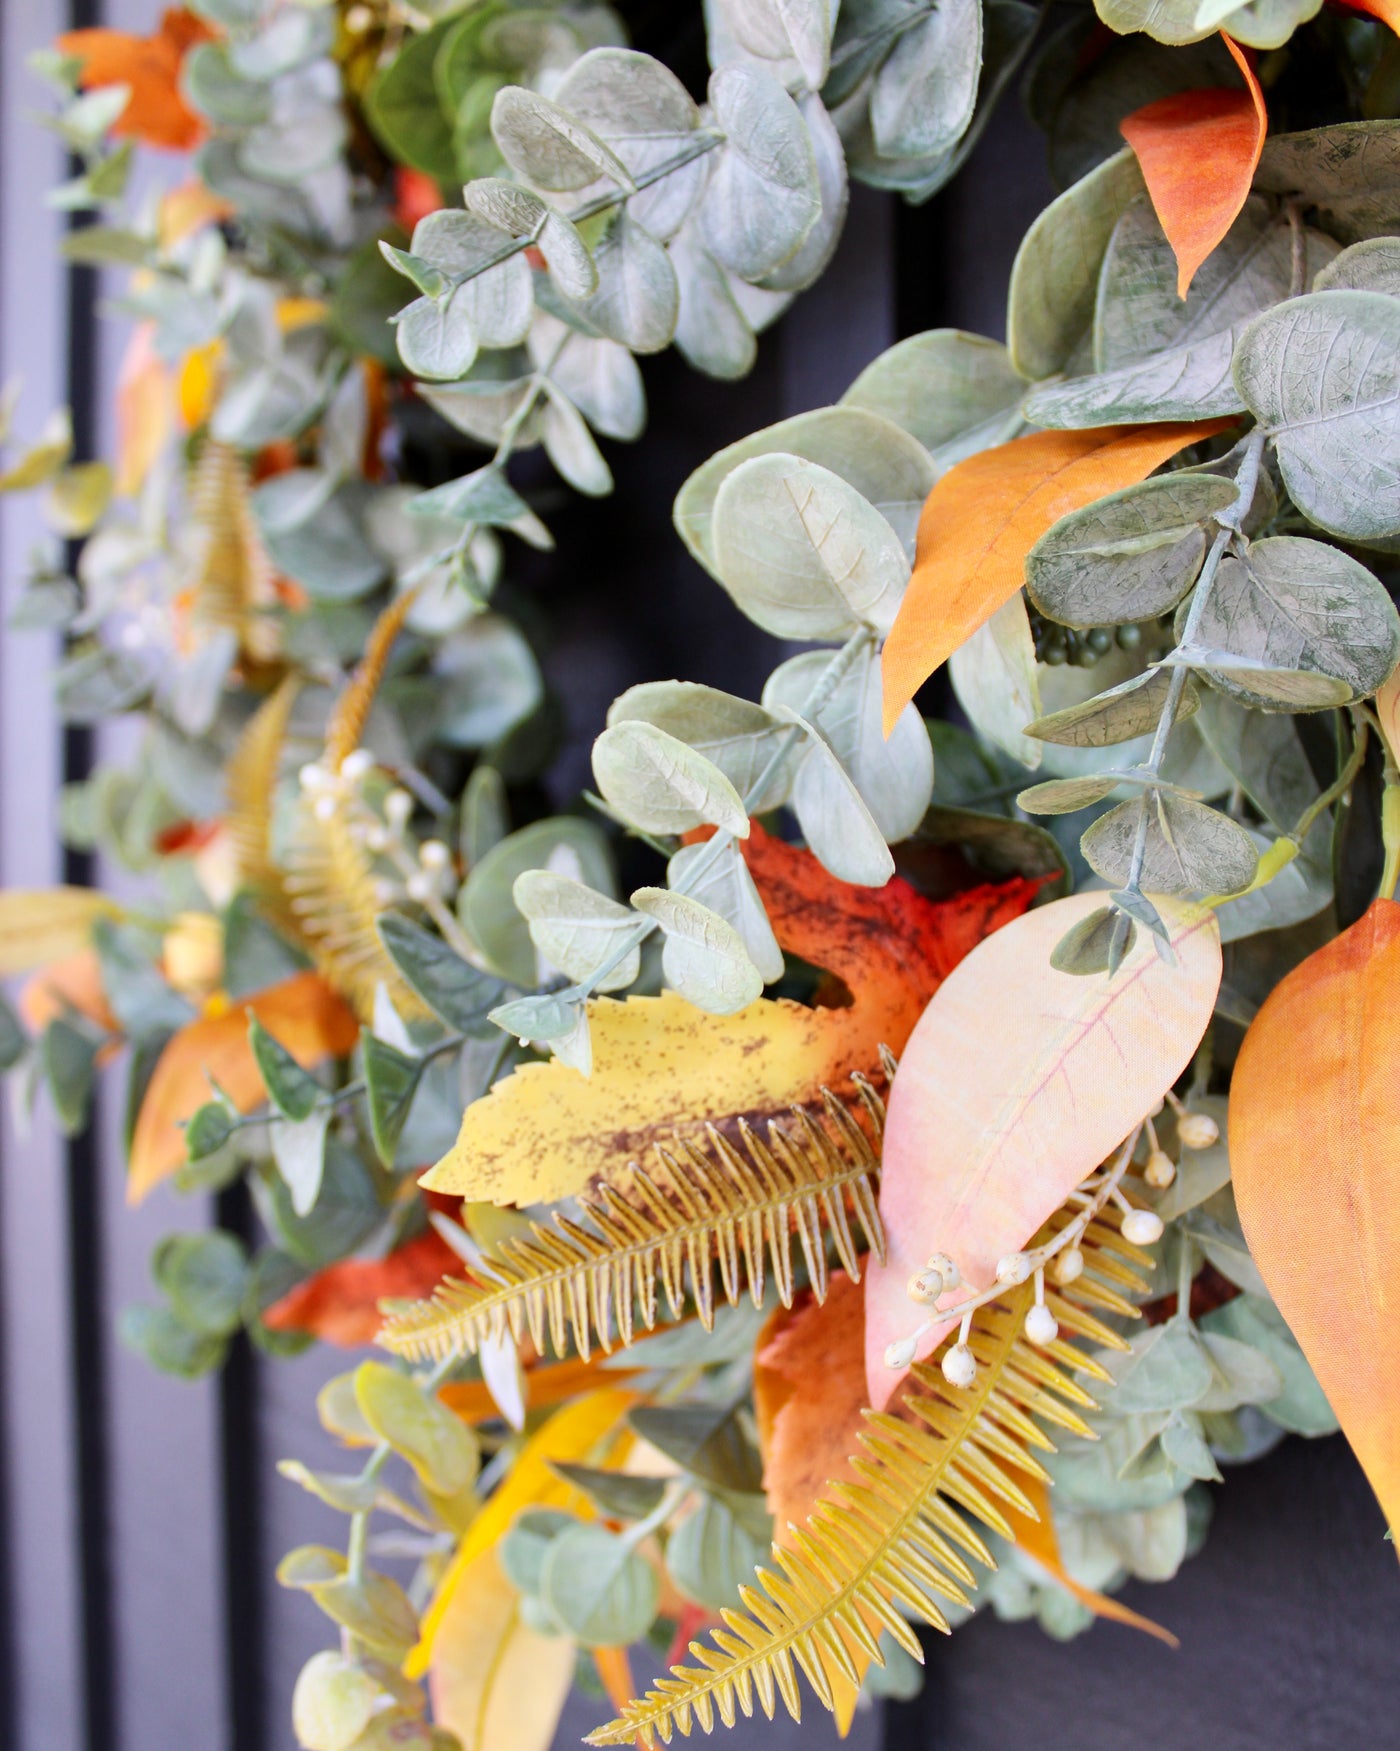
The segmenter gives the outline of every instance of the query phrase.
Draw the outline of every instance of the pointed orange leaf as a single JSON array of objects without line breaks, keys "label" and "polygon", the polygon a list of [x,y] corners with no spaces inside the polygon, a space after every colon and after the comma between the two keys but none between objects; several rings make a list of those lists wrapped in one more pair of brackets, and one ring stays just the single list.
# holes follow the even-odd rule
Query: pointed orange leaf
[{"label": "pointed orange leaf", "polygon": [[1246,87],[1197,89],[1172,94],[1144,106],[1123,119],[1120,131],[1137,156],[1154,209],[1178,260],[1178,295],[1184,299],[1196,271],[1226,235],[1244,205],[1264,144],[1268,119],[1262,92],[1249,59],[1227,34],[1220,34],[1243,75]]},{"label": "pointed orange leaf", "polygon": [[924,681],[1024,584],[1024,560],[1031,546],[1063,516],[1117,490],[1140,481],[1182,449],[1225,428],[1228,419],[1203,422],[1036,432],[971,456],[950,469],[937,481],[920,514],[914,571],[882,656],[884,729],[887,735]]},{"label": "pointed orange leaf", "polygon": [[147,38],[104,28],[79,29],[59,36],[55,45],[59,52],[80,61],[79,83],[82,89],[125,84],[131,92],[127,105],[111,130],[114,136],[132,136],[154,146],[185,152],[199,144],[207,132],[203,121],[187,106],[179,89],[180,70],[187,51],[216,34],[205,22],[184,9],[166,10],[158,32]]},{"label": "pointed orange leaf", "polygon": [[[974,1291],[991,1286],[999,1258],[1020,1249],[1156,1104],[1189,1064],[1213,1010],[1222,970],[1219,926],[1210,908],[1159,896],[1155,902],[1168,929],[1175,965],[1165,964],[1144,929],[1114,977],[1062,974],[1050,965],[1051,952],[1067,930],[1104,903],[1102,894],[1086,892],[1035,910],[983,942],[941,986],[908,1042],[890,1093],[879,1206],[887,1232],[886,1260],[871,1260],[866,1273],[867,1378],[873,1407],[881,1409],[903,1374],[884,1365],[886,1347],[917,1329],[923,1311],[906,1294],[909,1279],[935,1251],[948,1253]],[[928,1356],[954,1323],[944,1319],[922,1337],[915,1358]]]},{"label": "pointed orange leaf", "polygon": [[416,1299],[430,1295],[446,1275],[461,1272],[461,1259],[430,1227],[381,1259],[345,1259],[324,1269],[291,1290],[266,1310],[263,1322],[273,1330],[300,1331],[344,1348],[371,1344],[384,1321],[378,1305],[384,1299]]},{"label": "pointed orange leaf", "polygon": [[240,1112],[249,1112],[268,1098],[248,1041],[248,1011],[252,1012],[305,1069],[331,1058],[347,1056],[359,1039],[355,1015],[317,975],[307,971],[254,995],[221,1013],[203,1016],[179,1031],[161,1053],[143,1099],[130,1149],[127,1200],[136,1204],[187,1159],[182,1125],[200,1105],[212,1098],[209,1077],[213,1077]]},{"label": "pointed orange leaf", "polygon": [[41,1034],[51,1021],[73,1009],[109,1033],[120,1033],[120,1025],[109,1006],[103,981],[101,965],[95,949],[86,947],[50,962],[26,980],[19,993],[18,1006],[21,1016],[32,1033]]},{"label": "pointed orange leaf", "polygon": [[1233,1183],[1246,1239],[1264,1280],[1311,1365],[1393,1528],[1400,1535],[1400,1345],[1396,1341],[1396,1311],[1400,1306],[1400,994],[1400,902],[1379,898],[1359,921],[1297,967],[1272,992],[1248,1031],[1237,1062],[1230,1094],[1230,1154]]}]

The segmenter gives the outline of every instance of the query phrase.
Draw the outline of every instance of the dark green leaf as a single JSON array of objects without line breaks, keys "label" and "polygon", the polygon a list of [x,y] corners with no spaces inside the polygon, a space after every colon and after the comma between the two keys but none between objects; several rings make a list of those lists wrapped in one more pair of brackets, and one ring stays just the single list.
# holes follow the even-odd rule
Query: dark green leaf
[{"label": "dark green leaf", "polygon": [[376,925],[382,945],[409,986],[447,1027],[481,1038],[490,1038],[492,1030],[486,1018],[507,992],[507,984],[473,967],[437,936],[395,913],[381,915]]},{"label": "dark green leaf", "polygon": [[254,1014],[249,1013],[249,1043],[271,1103],[284,1118],[298,1123],[310,1115],[323,1093],[321,1086],[295,1059],[277,1039],[268,1032]]},{"label": "dark green leaf", "polygon": [[762,1467],[757,1449],[748,1438],[733,1407],[721,1405],[684,1405],[680,1406],[637,1406],[627,1416],[634,1431],[696,1478],[725,1490],[753,1494],[762,1488]]},{"label": "dark green leaf", "polygon": [[45,1029],[40,1042],[40,1063],[49,1088],[58,1122],[66,1135],[75,1135],[86,1124],[94,1083],[98,1042],[86,1026],[80,1027],[57,1017]]},{"label": "dark green leaf", "polygon": [[153,1256],[152,1271],[157,1285],[167,1297],[177,1319],[194,1333],[213,1338],[226,1337],[239,1327],[249,1268],[243,1244],[231,1234],[216,1230],[207,1233],[167,1236]]},{"label": "dark green leaf", "polygon": [[625,1519],[640,1519],[651,1513],[659,1504],[665,1492],[665,1482],[661,1478],[631,1475],[627,1473],[565,1462],[551,1462],[554,1470],[567,1481],[583,1492],[606,1516]]},{"label": "dark green leaf", "polygon": [[172,1311],[166,1307],[128,1306],[119,1315],[118,1330],[122,1343],[147,1363],[163,1372],[191,1380],[209,1374],[221,1365],[227,1349],[227,1339],[199,1333],[182,1324]]},{"label": "dark green leaf", "polygon": [[398,1142],[409,1116],[424,1068],[422,1060],[406,1056],[365,1029],[361,1036],[361,1057],[372,1136],[381,1164],[392,1170]]}]

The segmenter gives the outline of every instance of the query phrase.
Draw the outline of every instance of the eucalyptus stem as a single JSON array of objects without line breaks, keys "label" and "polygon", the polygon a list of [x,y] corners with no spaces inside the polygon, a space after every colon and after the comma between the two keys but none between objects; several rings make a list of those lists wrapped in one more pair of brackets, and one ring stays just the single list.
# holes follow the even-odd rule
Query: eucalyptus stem
[{"label": "eucalyptus stem", "polygon": [[[352,1514],[347,1549],[347,1578],[353,1585],[363,1585],[366,1579],[368,1524],[372,1508],[366,1508]],[[357,1479],[366,1485],[376,1480],[393,1452],[392,1444],[381,1440],[368,1456]],[[433,1393],[456,1366],[458,1358],[455,1354],[441,1359],[421,1383],[426,1392]]]},{"label": "eucalyptus stem", "polygon": [[1180,1248],[1178,1260],[1176,1296],[1177,1305],[1175,1319],[1184,1323],[1190,1320],[1191,1287],[1194,1277],[1194,1246],[1191,1237],[1183,1231],[1179,1235]]}]

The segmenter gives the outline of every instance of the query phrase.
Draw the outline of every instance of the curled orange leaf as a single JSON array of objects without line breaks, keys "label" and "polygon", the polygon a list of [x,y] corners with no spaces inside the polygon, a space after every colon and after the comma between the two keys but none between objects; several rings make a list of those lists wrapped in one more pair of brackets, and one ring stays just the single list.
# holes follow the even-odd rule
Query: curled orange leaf
[{"label": "curled orange leaf", "polygon": [[1400,1177],[1400,902],[1380,898],[1359,921],[1297,967],[1272,991],[1246,1035],[1234,1072],[1230,1100],[1230,1153],[1233,1183],[1246,1239],[1265,1282],[1301,1346],[1378,1497],[1390,1526],[1400,1532],[1400,1345],[1396,1344],[1395,1313],[1400,1306]]},{"label": "curled orange leaf", "polygon": [[355,1015],[316,974],[307,971],[270,987],[223,1013],[204,1015],[177,1032],[160,1055],[142,1101],[130,1152],[127,1193],[129,1202],[138,1202],[186,1161],[183,1122],[211,1096],[211,1076],[240,1112],[249,1112],[266,1100],[265,1089],[248,1041],[248,1010],[306,1068],[351,1052],[359,1036]]},{"label": "curled orange leaf", "polygon": [[1228,35],[1221,33],[1225,44],[1244,77],[1244,88],[1220,87],[1179,92],[1149,103],[1123,119],[1120,131],[1137,156],[1153,207],[1179,262],[1178,295],[1184,299],[1197,270],[1227,234],[1246,201],[1263,148],[1268,120],[1262,92],[1248,57]]},{"label": "curled orange leaf", "polygon": [[266,1310],[263,1321],[272,1329],[304,1332],[341,1347],[356,1347],[372,1343],[381,1325],[380,1301],[389,1298],[415,1299],[431,1294],[445,1275],[461,1269],[459,1257],[431,1227],[380,1259],[347,1259],[335,1263],[295,1287]]},{"label": "curled orange leaf", "polygon": [[924,681],[1024,584],[1024,560],[1031,546],[1066,514],[1146,477],[1180,450],[1225,428],[1229,420],[1036,432],[973,455],[948,470],[934,486],[920,514],[914,571],[882,656],[884,729],[887,735]]},{"label": "curled orange leaf", "polygon": [[79,84],[83,90],[121,84],[131,88],[127,105],[111,129],[113,135],[134,137],[149,145],[179,151],[192,150],[206,135],[205,123],[186,104],[179,88],[180,68],[189,49],[215,35],[210,26],[187,10],[176,8],[165,11],[158,31],[148,38],[105,28],[80,29],[58,36],[56,49],[80,62]]}]

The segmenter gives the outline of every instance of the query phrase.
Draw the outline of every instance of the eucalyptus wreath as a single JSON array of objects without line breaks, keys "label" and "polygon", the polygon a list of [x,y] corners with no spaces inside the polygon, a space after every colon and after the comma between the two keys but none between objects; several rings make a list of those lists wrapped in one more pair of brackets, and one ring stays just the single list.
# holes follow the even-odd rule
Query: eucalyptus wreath
[{"label": "eucalyptus wreath", "polygon": [[[125,274],[118,455],[78,461],[63,413],[8,465],[0,489],[42,489],[53,545],[35,554],[12,624],[64,633],[55,689],[65,722],[136,718],[140,748],[63,793],[63,835],[147,880],[140,907],[74,888],[0,900],[0,968],[29,982],[0,1012],[3,1066],[71,1132],[85,1123],[99,1060],[125,1054],[131,1195],[247,1185],[261,1232],[172,1235],[151,1261],[159,1301],[127,1312],[122,1335],[156,1366],[190,1378],[220,1367],[240,1330],[273,1356],[322,1340],[385,1348],[326,1385],[316,1411],[359,1470],[281,1469],[348,1519],[347,1548],[301,1547],[278,1569],[334,1626],[291,1701],[306,1751],[547,1746],[575,1671],[595,1675],[619,1714],[592,1742],[624,1743],[798,1702],[797,1672],[833,1711],[917,1685],[918,1622],[949,1629],[982,1605],[1068,1638],[1106,1614],[1156,1630],[1110,1596],[1128,1576],[1165,1582],[1205,1536],[1213,1482],[1284,1438],[1346,1429],[1388,1513],[1397,1509],[1397,1377],[1382,1316],[1400,1216],[1382,1178],[1396,1143],[1400,661],[1400,51],[1384,5],[1322,10],[1315,0],[1032,6],[1013,0],[709,0],[705,91],[628,44],[623,9],[587,1],[197,0],[144,41],[76,31],[39,62],[81,173],[58,189],[68,259]],[[565,814],[537,814],[557,721],[508,581],[523,543],[567,579],[529,449],[582,495],[614,490],[605,445],[644,436],[643,357],[674,345],[696,372],[741,380],[769,328],[840,250],[849,178],[922,202],[957,174],[997,105],[1018,86],[1063,191],[1028,230],[1010,276],[1005,343],[947,328],[909,336],[868,364],[841,398],[729,445],[687,479],[673,507],[677,537],[753,625],[794,646],[753,700],[680,678],[632,686],[590,731],[594,788]],[[674,1673],[634,1702],[626,1648],[667,1653]],[[138,142],[187,155],[179,182],[133,178]],[[923,684],[945,663],[958,710],[927,717]]]}]

